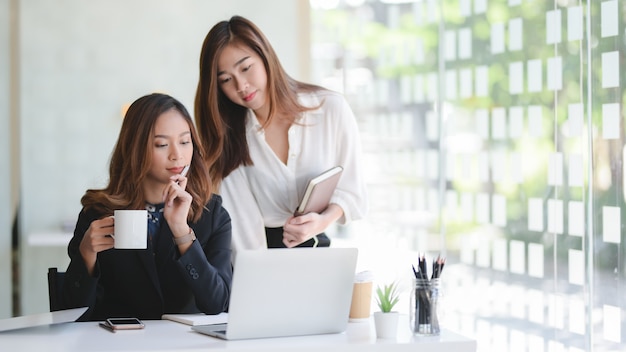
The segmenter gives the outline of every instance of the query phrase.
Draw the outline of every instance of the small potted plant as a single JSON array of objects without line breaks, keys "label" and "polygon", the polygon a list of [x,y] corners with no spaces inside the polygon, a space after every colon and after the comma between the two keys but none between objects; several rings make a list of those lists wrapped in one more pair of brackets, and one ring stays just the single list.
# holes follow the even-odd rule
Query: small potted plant
[{"label": "small potted plant", "polygon": [[377,287],[376,292],[377,303],[380,310],[374,313],[374,318],[377,337],[382,338],[395,338],[397,333],[397,328],[399,316],[398,312],[392,310],[395,305],[399,300],[399,293],[396,281],[390,284]]}]

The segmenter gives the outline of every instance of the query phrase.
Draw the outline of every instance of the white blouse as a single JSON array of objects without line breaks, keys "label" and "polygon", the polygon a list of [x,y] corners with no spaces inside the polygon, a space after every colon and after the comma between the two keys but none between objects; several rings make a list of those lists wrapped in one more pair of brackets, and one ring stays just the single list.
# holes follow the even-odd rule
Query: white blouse
[{"label": "white blouse", "polygon": [[332,167],[340,165],[344,170],[331,201],[343,209],[344,215],[337,223],[345,225],[351,221],[363,218],[368,210],[366,187],[361,166],[361,148],[358,127],[353,113],[343,96],[338,93],[330,91],[320,91],[313,93],[304,93],[299,95],[299,101],[305,106],[316,106],[323,102],[320,108],[302,114],[296,124],[292,124],[288,132],[289,150],[287,164],[283,163],[266,142],[264,133],[253,111],[248,112],[246,131],[250,154],[253,162],[253,166],[240,166],[223,180],[220,190],[224,206],[231,216],[232,222],[232,237],[233,251],[266,248],[265,227],[281,227],[294,212],[309,180]]}]

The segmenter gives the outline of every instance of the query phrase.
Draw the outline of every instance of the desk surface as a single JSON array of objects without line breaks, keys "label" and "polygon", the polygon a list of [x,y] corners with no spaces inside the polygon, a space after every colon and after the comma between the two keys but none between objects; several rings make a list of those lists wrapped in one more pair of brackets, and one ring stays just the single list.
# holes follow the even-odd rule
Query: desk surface
[{"label": "desk surface", "polygon": [[0,345],[2,350],[13,351],[154,351],[203,351],[224,349],[230,351],[344,351],[417,351],[424,352],[435,351],[476,352],[476,341],[446,330],[438,337],[412,337],[407,324],[405,328],[399,327],[397,339],[376,339],[373,318],[364,322],[349,323],[346,332],[338,334],[228,341],[218,339],[195,332],[187,325],[165,320],[145,321],[145,329],[141,330],[120,331],[112,333],[98,326],[98,322],[65,323],[32,327],[0,332]]}]

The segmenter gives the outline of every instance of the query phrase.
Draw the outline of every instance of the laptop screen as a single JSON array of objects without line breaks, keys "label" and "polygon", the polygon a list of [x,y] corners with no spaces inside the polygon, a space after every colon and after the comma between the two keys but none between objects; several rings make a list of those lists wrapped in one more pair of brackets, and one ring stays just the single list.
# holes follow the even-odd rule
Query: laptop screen
[{"label": "laptop screen", "polygon": [[354,277],[358,252],[356,248],[291,248],[248,251],[239,251],[234,269],[232,288],[228,318],[227,338],[232,339],[289,336],[344,332],[348,322]]}]

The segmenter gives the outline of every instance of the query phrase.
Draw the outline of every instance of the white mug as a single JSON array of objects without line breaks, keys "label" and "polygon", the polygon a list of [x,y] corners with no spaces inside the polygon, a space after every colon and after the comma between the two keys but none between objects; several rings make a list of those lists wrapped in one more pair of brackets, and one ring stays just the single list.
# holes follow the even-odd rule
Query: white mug
[{"label": "white mug", "polygon": [[147,249],[147,210],[114,210],[114,249]]}]

